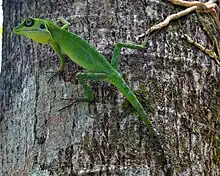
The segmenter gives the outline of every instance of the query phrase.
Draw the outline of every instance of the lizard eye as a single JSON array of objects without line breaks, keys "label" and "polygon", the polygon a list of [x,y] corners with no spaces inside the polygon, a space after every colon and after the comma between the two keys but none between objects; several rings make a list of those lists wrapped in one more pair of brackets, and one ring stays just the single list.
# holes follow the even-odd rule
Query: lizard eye
[{"label": "lizard eye", "polygon": [[34,25],[34,20],[31,18],[27,18],[24,23],[25,28],[26,27],[30,27]]},{"label": "lizard eye", "polygon": [[40,27],[41,29],[45,29],[45,25],[43,24],[41,24]]}]

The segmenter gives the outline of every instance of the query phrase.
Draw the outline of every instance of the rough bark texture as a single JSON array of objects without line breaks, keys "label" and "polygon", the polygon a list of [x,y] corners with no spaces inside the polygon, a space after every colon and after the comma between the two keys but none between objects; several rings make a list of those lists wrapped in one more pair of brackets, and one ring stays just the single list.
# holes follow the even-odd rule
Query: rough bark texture
[{"label": "rough bark texture", "polygon": [[163,140],[166,163],[163,155],[159,158],[160,151],[156,152],[148,140],[148,132],[139,120],[137,115],[128,115],[121,105],[123,96],[109,84],[93,82],[96,98],[93,103],[77,103],[67,110],[58,113],[58,110],[69,103],[61,98],[75,98],[83,92],[74,77],[75,73],[83,70],[67,59],[65,80],[55,79],[47,85],[47,81],[52,74],[47,71],[57,71],[57,57],[49,47],[38,44],[23,37],[15,36],[12,32],[12,28],[23,19],[30,16],[53,19],[59,16],[63,16],[72,23],[70,30],[87,40],[109,59],[115,42],[136,42],[135,37],[163,19],[169,14],[179,11],[180,8],[159,0],[71,0],[19,0],[15,1],[3,0],[4,14],[3,55],[2,71],[0,78],[0,176],[32,175],[57,175],[61,176],[74,175],[184,175],[220,175],[220,140],[220,114],[219,110],[220,100],[220,70],[211,59],[181,39],[181,35],[185,33],[204,43],[209,42],[194,14],[171,23],[168,27],[161,30],[149,39],[149,47],[143,51],[123,50],[119,68],[130,86],[141,93],[148,108],[154,126]]}]

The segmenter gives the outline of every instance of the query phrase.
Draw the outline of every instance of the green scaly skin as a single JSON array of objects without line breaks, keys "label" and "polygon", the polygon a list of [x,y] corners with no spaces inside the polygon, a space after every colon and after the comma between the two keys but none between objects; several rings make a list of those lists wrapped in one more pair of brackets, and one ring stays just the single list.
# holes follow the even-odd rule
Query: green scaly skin
[{"label": "green scaly skin", "polygon": [[64,58],[62,52],[68,55],[72,61],[76,63],[88,71],[89,72],[83,73],[79,73],[75,76],[79,81],[83,87],[85,91],[83,96],[78,98],[78,100],[85,101],[92,101],[94,97],[91,87],[87,84],[87,80],[103,80],[111,83],[119,89],[132,105],[139,115],[141,119],[146,125],[153,136],[157,136],[156,132],[153,128],[147,114],[135,95],[118,72],[118,66],[121,48],[140,49],[146,48],[144,45],[139,45],[128,43],[117,43],[115,46],[114,53],[110,64],[93,46],[92,46],[86,41],[81,38],[75,34],[70,32],[67,30],[70,24],[63,18],[57,19],[64,24],[62,27],[51,21],[42,19],[32,18],[27,18],[13,30],[15,34],[22,35],[28,37],[37,42],[45,44],[49,44],[55,51],[59,57],[60,63],[58,72],[62,72],[64,68]]}]

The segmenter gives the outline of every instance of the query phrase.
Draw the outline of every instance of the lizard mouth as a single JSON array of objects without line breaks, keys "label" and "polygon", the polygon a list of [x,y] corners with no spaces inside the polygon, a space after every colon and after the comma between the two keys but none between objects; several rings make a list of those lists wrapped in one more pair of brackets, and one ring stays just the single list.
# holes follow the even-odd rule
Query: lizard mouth
[{"label": "lizard mouth", "polygon": [[30,29],[20,29],[14,28],[13,31],[14,33],[18,34],[22,32],[36,32],[41,30],[38,29],[32,29],[34,28]]}]

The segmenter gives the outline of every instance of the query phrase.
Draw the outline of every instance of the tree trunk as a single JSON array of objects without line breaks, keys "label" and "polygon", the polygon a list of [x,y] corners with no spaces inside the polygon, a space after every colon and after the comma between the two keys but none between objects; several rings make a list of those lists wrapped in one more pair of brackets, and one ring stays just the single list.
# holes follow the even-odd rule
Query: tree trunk
[{"label": "tree trunk", "polygon": [[58,58],[49,46],[36,43],[24,37],[16,36],[12,33],[12,28],[26,17],[48,18],[54,20],[59,16],[63,16],[72,24],[70,30],[88,41],[110,60],[114,44],[118,42],[137,42],[135,37],[147,30],[151,26],[163,20],[169,15],[182,9],[165,1],[139,0],[80,0],[74,1],[66,0],[62,1],[20,0],[15,1],[3,0],[4,14],[3,52],[2,71],[0,77],[0,170],[0,175],[5,176],[30,175],[57,175],[61,176],[74,175],[194,175],[220,175],[220,135],[219,131],[220,119],[219,103],[220,99],[220,70],[210,58],[182,39],[181,35],[185,33],[204,43],[210,43],[197,20],[196,15],[192,14],[173,22],[167,27],[159,31],[148,40],[149,46],[144,50],[132,50],[124,49],[121,53],[120,67],[121,73],[131,87],[140,97],[147,110],[155,128],[158,132],[163,144],[163,150],[155,151],[148,136],[148,131],[136,114],[129,114],[131,107],[126,105],[126,101],[122,99],[122,94],[111,85],[100,82],[92,82],[96,99],[91,103],[77,102],[71,107],[59,112],[59,109],[71,103],[62,98],[75,98],[83,93],[82,88],[77,82],[74,77],[77,72],[83,72],[81,68],[66,58],[65,79],[54,78],[51,82],[47,83],[51,75],[50,71],[57,71],[58,65]]}]

